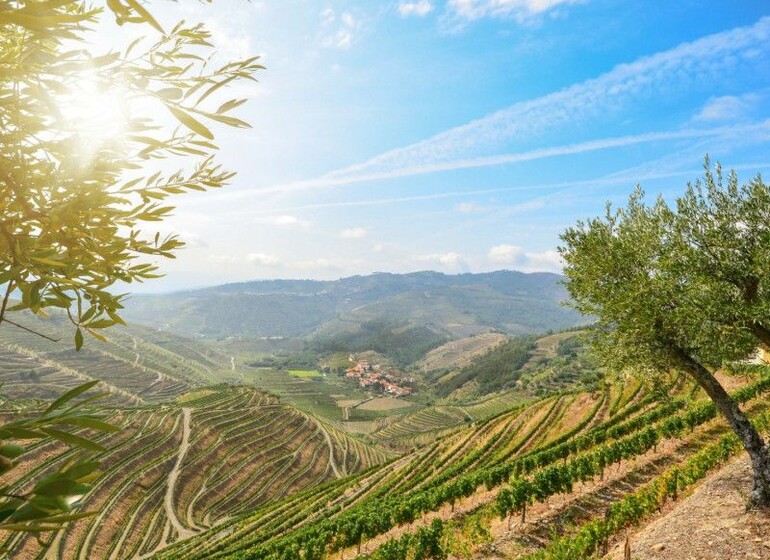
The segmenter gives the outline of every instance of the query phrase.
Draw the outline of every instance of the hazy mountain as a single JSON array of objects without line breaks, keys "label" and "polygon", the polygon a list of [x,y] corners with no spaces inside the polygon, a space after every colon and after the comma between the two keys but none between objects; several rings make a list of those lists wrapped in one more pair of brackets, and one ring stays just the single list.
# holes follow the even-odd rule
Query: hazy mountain
[{"label": "hazy mountain", "polygon": [[497,271],[492,273],[448,275],[436,272],[421,272],[406,274],[377,273],[365,276],[355,276],[333,281],[296,280],[273,280],[236,283],[170,294],[133,296],[128,303],[125,315],[131,320],[185,334],[212,337],[244,337],[267,336],[298,337],[322,340],[358,333],[365,324],[389,325],[396,329],[419,327],[428,329],[448,338],[457,338],[491,330],[517,334],[566,328],[583,322],[583,317],[560,303],[568,297],[558,275],[549,273],[524,273],[513,271]]}]

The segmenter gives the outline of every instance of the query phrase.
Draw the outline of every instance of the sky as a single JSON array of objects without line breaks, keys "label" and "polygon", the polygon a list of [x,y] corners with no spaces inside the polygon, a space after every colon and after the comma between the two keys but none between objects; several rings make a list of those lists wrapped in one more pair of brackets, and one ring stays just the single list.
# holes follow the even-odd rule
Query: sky
[{"label": "sky", "polygon": [[250,1],[218,0],[214,3],[169,3],[160,9],[165,20],[205,21],[223,58],[259,54],[266,69],[259,73],[259,84],[238,87],[231,95],[250,99],[236,114],[254,127],[248,130],[215,129],[223,165],[239,173],[227,189],[178,197],[176,212],[164,226],[189,242],[176,260],[161,263],[166,276],[133,291],[165,291],[255,279],[282,278],[332,279],[357,274],[435,270],[451,274],[506,269],[559,272],[559,234],[578,220],[601,214],[607,201],[621,205],[638,182],[649,195],[672,199],[701,174],[705,154],[746,180],[770,169],[770,5],[763,1],[649,2],[618,0],[578,0]]}]

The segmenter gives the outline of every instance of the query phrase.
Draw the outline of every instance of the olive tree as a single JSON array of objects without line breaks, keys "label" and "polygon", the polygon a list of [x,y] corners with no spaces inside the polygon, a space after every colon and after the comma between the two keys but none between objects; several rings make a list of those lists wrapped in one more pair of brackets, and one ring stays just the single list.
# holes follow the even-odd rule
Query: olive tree
[{"label": "olive tree", "polygon": [[[155,259],[173,256],[184,243],[174,235],[163,235],[145,228],[162,221],[173,210],[168,198],[189,191],[200,191],[225,185],[234,175],[217,164],[212,123],[241,128],[249,125],[229,113],[246,100],[221,98],[224,87],[234,82],[253,79],[260,66],[255,58],[217,63],[209,33],[202,25],[179,24],[163,27],[140,0],[106,0],[104,7],[80,0],[16,0],[0,5],[0,328],[24,327],[19,310],[43,316],[48,308],[59,308],[73,323],[74,345],[79,350],[87,333],[101,339],[101,330],[121,322],[122,297],[115,284],[144,281],[158,276]],[[52,437],[87,452],[102,451],[93,434],[116,429],[83,407],[99,395],[86,396],[96,381],[68,391],[38,415],[0,424],[0,474],[7,475],[26,451],[23,441]],[[73,506],[97,474],[98,462],[85,456],[40,479],[25,494],[13,493],[8,486],[0,486],[0,530],[45,531],[85,514],[73,512]],[[95,53],[89,46],[92,38],[110,36],[104,26],[127,26],[140,34],[126,43]],[[70,428],[97,430],[73,433]]]},{"label": "olive tree", "polygon": [[[98,24],[105,11],[78,0],[34,0],[16,2],[0,12],[0,217],[0,325],[10,321],[7,311],[25,309],[40,315],[48,307],[58,307],[67,311],[74,326],[76,348],[82,345],[84,332],[99,337],[99,330],[120,322],[121,296],[110,289],[119,281],[129,283],[157,277],[156,266],[147,258],[170,257],[184,244],[175,236],[143,231],[141,225],[161,221],[173,210],[166,198],[188,191],[221,187],[234,175],[216,164],[211,122],[238,127],[249,125],[229,114],[244,99],[219,100],[218,90],[236,80],[249,80],[260,67],[254,58],[212,66],[210,35],[202,25],[179,24],[165,30],[138,0],[107,0],[108,11],[119,24],[136,23],[155,36],[133,42],[122,49],[96,54],[87,49],[88,27]],[[170,127],[153,114],[160,107],[179,125]],[[14,294],[21,300],[10,306]],[[176,164],[179,171],[165,171]]]},{"label": "olive tree", "polygon": [[[677,209],[672,209],[660,198],[652,204],[645,204],[643,191],[637,187],[625,207],[613,210],[608,203],[605,216],[578,223],[562,234],[563,246],[559,249],[565,263],[566,286],[578,310],[598,318],[595,330],[597,351],[607,365],[618,370],[629,370],[651,377],[673,369],[685,372],[706,392],[740,438],[752,461],[754,476],[751,505],[770,508],[770,456],[765,442],[735,401],[731,398],[714,375],[715,370],[751,356],[757,344],[756,324],[762,324],[758,306],[747,311],[744,289],[729,280],[735,276],[726,269],[728,262],[740,267],[734,260],[712,261],[707,266],[700,254],[699,240],[692,232],[701,232],[707,237],[712,251],[731,252],[726,248],[737,241],[727,234],[720,240],[720,222],[715,217],[690,211],[694,186],[678,202]],[[739,202],[729,189],[722,189],[715,180],[714,185],[736,206]],[[689,266],[700,258],[702,266]],[[749,221],[739,227],[750,228]]]},{"label": "olive tree", "polygon": [[770,255],[767,250],[770,242],[770,190],[758,175],[745,185],[739,186],[737,175],[731,171],[725,181],[719,164],[713,172],[706,159],[704,179],[688,185],[685,194],[677,200],[677,212],[680,218],[676,221],[674,234],[677,240],[676,262],[684,274],[698,278],[701,284],[708,284],[721,291],[731,292],[738,296],[735,306],[728,313],[748,327],[763,349],[770,351]]}]

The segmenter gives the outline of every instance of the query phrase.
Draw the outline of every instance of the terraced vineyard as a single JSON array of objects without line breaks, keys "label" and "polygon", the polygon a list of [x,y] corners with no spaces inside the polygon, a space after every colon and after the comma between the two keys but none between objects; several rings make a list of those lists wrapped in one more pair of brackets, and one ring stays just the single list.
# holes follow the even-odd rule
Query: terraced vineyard
[{"label": "terraced vineyard", "polygon": [[[305,532],[309,541],[315,542],[317,532],[333,531],[323,549],[341,550],[388,533],[393,527],[402,526],[473,494],[486,477],[494,476],[501,465],[515,464],[542,451],[558,446],[575,435],[583,433],[595,424],[610,425],[649,409],[650,403],[639,398],[610,420],[608,410],[609,393],[558,396],[528,404],[517,404],[485,421],[478,421],[391,463],[369,474],[364,473],[348,481],[318,488],[301,496],[290,497],[273,508],[258,510],[255,514],[228,521],[216,535],[207,534],[182,542],[161,554],[160,558],[213,558],[240,557],[249,558],[278,557],[286,551],[282,543],[301,551]],[[429,417],[417,414],[406,418],[424,418],[430,427]],[[503,482],[503,477],[490,483],[494,488]]]},{"label": "terraced vineyard", "polygon": [[[624,498],[642,500],[656,509],[661,500],[671,499],[725,459],[736,453],[740,448],[711,403],[680,377],[672,386],[673,400],[659,405],[634,383],[595,394],[565,394],[514,406],[483,422],[479,421],[372,472],[317,488],[224,523],[216,534],[211,532],[183,541],[158,554],[158,558],[302,559],[364,555],[382,560],[443,557],[438,548],[452,542],[456,546],[473,532],[476,545],[491,537],[503,542],[513,557],[552,558],[583,558],[602,548],[623,523],[638,521],[644,514],[611,504]],[[734,394],[757,419],[768,409],[762,394],[770,389],[770,371]],[[596,527],[602,537],[586,549],[586,535]],[[527,504],[526,523],[512,523],[512,514],[522,515]],[[579,556],[558,556],[563,549],[581,551]],[[432,541],[434,553],[422,555]]]},{"label": "terraced vineyard", "polygon": [[[146,557],[181,538],[193,536],[260,507],[384,462],[389,457],[289,406],[280,403],[271,395],[254,389],[218,387],[192,393],[177,404],[110,410],[110,420],[123,429],[100,440],[108,450],[100,456],[104,474],[84,502],[84,508],[99,514],[74,524],[51,541],[47,556],[33,538],[15,537],[5,542],[13,558],[48,558],[77,559]],[[26,475],[11,482],[12,491],[23,491],[34,477],[72,456],[61,444],[41,444],[18,470]]]},{"label": "terraced vineyard", "polygon": [[[76,353],[16,331],[0,343],[0,379],[13,399],[2,413],[12,414],[31,399],[51,398],[88,379],[100,377],[111,394],[105,410],[121,432],[102,436],[104,474],[84,500],[84,508],[96,513],[48,539],[43,548],[33,537],[12,536],[3,544],[15,559],[106,558],[314,560],[363,556],[380,560],[441,558],[444,553],[495,555],[482,544],[492,539],[506,556],[543,559],[587,557],[604,549],[623,524],[638,521],[740,449],[701,391],[680,376],[671,380],[669,402],[657,402],[636,380],[618,379],[590,392],[562,391],[539,398],[518,391],[501,392],[471,401],[452,401],[375,419],[376,429],[362,440],[345,431],[338,402],[345,383],[343,379],[300,379],[284,372],[253,369],[240,378],[231,357],[165,333],[141,329],[116,331],[109,345],[94,345]],[[72,457],[63,444],[41,443],[23,461],[20,478],[7,481],[11,493],[23,493],[38,476]],[[726,384],[756,419],[768,412],[761,395],[770,388],[770,373],[757,365],[758,379],[750,383],[733,379]],[[217,383],[218,379],[267,383],[287,401],[263,390]]]},{"label": "terraced vineyard", "polygon": [[172,400],[196,387],[229,380],[234,377],[229,357],[182,338],[144,328],[113,328],[108,343],[93,342],[76,353],[69,342],[71,331],[61,318],[55,317],[48,321],[42,321],[29,317],[26,322],[52,338],[61,339],[59,344],[22,330],[7,328],[0,331],[0,381],[3,395],[13,399],[50,399],[79,384],[94,379],[102,380],[100,388],[112,393],[112,403],[136,404],[157,403]]}]

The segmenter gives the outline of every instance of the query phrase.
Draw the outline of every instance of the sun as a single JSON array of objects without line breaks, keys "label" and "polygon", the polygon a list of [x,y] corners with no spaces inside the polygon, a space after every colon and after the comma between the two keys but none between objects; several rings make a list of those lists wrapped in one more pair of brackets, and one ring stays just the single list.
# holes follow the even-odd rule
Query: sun
[{"label": "sun", "polygon": [[119,87],[113,84],[101,82],[86,75],[75,84],[67,87],[65,92],[59,96],[57,104],[59,111],[60,130],[67,137],[72,155],[82,164],[92,162],[100,150],[116,148],[122,141],[129,125],[129,110],[125,92]]}]

